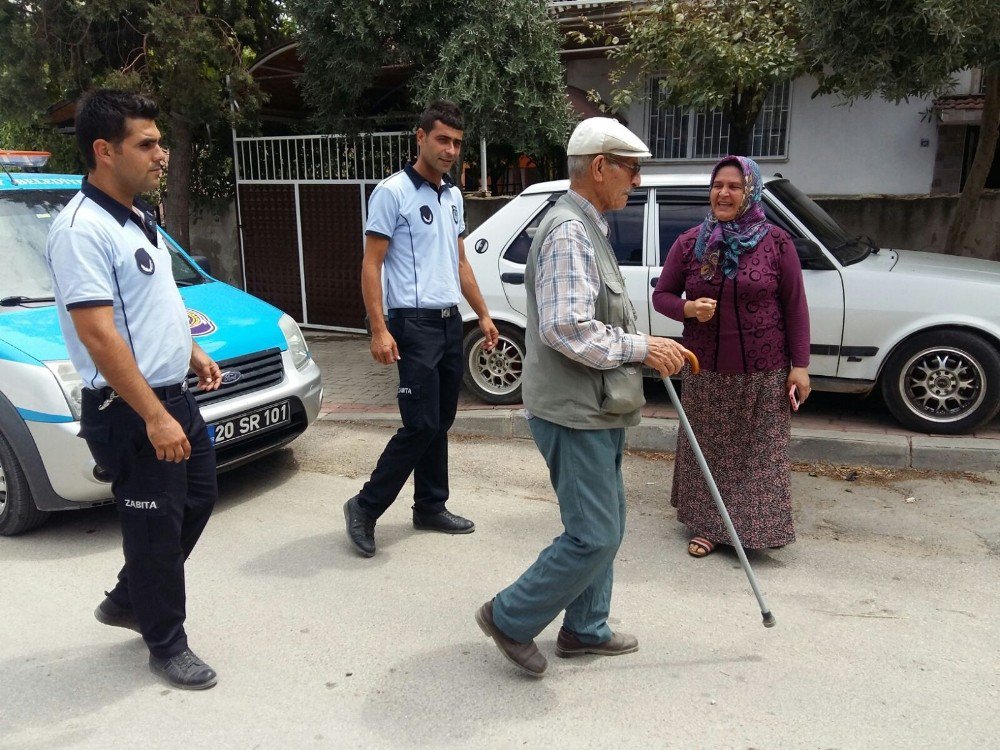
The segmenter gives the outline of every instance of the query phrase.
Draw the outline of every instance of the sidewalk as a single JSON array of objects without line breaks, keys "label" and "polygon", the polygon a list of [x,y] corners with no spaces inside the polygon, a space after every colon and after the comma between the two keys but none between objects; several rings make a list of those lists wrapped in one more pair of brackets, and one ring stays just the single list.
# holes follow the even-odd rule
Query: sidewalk
[{"label": "sidewalk", "polygon": [[[976,433],[962,436],[936,436],[913,433],[899,426],[876,398],[866,399],[848,395],[815,393],[803,411],[793,416],[790,450],[793,461],[900,467],[934,470],[983,472],[1000,470],[1000,419],[994,420]],[[337,421],[399,424],[395,396],[397,383],[396,368],[379,365],[372,360],[367,336],[313,331],[306,333],[313,356],[323,371],[324,399],[320,419]],[[482,403],[463,388],[453,433],[531,439],[520,407],[498,407]],[[643,411],[643,423],[629,430],[628,447],[634,450],[673,452],[680,423],[661,383],[647,381],[647,404]]]}]

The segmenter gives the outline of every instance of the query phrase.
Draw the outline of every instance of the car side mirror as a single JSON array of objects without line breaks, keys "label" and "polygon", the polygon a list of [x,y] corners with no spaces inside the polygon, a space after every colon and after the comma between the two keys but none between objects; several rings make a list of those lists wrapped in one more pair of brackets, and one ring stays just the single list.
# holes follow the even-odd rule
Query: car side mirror
[{"label": "car side mirror", "polygon": [[811,240],[803,238],[793,238],[793,242],[803,270],[830,270],[832,267],[830,262],[820,246],[815,242]]},{"label": "car side mirror", "polygon": [[212,272],[211,261],[206,256],[200,255],[192,255],[191,258],[206,275],[213,276]]}]

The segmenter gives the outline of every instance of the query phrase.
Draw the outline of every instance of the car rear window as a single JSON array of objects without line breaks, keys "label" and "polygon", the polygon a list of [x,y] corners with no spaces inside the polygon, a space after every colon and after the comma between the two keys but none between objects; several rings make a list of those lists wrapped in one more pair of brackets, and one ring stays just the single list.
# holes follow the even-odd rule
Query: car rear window
[{"label": "car rear window", "polygon": [[[617,259],[620,265],[643,265],[643,238],[644,210],[647,200],[647,191],[641,191],[631,196],[624,210],[606,213],[605,218],[609,221],[610,239]],[[556,193],[539,211],[511,243],[503,254],[504,259],[513,263],[525,264],[530,247],[539,226],[554,203],[561,195]]]}]

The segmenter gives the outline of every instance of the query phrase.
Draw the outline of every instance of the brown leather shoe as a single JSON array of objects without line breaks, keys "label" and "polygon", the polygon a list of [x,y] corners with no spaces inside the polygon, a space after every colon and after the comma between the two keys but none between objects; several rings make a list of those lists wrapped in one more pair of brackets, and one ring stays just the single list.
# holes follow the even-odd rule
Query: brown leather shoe
[{"label": "brown leather shoe", "polygon": [[638,641],[634,636],[623,633],[614,633],[609,640],[596,644],[584,644],[573,632],[561,627],[557,637],[555,652],[558,657],[567,658],[587,654],[606,656],[613,656],[632,653],[638,650]]},{"label": "brown leather shoe", "polygon": [[534,642],[524,643],[517,642],[509,638],[494,624],[492,612],[493,601],[491,600],[480,607],[477,611],[475,617],[479,626],[485,634],[493,639],[500,652],[512,663],[525,672],[539,678],[547,668],[547,660],[539,651]]}]

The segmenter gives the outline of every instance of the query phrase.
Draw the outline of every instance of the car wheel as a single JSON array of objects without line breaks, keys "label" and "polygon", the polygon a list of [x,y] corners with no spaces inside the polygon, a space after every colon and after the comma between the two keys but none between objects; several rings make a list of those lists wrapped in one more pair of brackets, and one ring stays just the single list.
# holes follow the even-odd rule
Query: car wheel
[{"label": "car wheel", "polygon": [[964,332],[943,330],[917,335],[902,344],[887,361],[882,380],[883,396],[890,411],[906,427],[921,432],[944,434],[956,434],[971,431],[994,417],[1000,407],[1000,356],[994,347],[976,335]]},{"label": "car wheel", "polygon": [[486,339],[478,327],[471,329],[464,339],[464,371],[463,378],[466,385],[476,396],[491,404],[515,404],[521,401],[521,386],[525,349],[523,332],[515,327],[502,323],[497,325],[499,337],[496,347],[488,352],[482,347]]},{"label": "car wheel", "polygon": [[0,535],[10,536],[25,532],[42,524],[49,516],[48,512],[37,510],[27,480],[12,448],[4,436],[0,433]]}]

